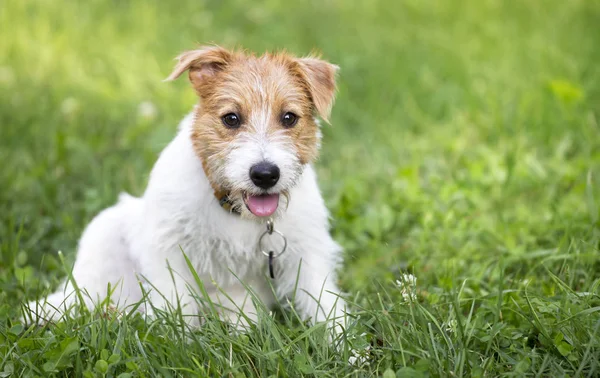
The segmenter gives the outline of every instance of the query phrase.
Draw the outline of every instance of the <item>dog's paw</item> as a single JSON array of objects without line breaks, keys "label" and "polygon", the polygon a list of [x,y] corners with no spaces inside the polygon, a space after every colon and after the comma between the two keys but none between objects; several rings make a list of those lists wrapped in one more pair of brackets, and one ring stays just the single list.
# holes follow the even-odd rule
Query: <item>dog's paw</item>
[{"label": "dog's paw", "polygon": [[143,316],[146,323],[149,324],[157,322],[158,321],[163,323],[161,324],[166,324],[165,321],[164,317],[161,317],[151,306],[147,305],[139,312],[141,312]]},{"label": "dog's paw", "polygon": [[18,322],[28,327],[33,325],[44,326],[52,321],[60,318],[63,314],[58,308],[53,307],[44,301],[33,301],[22,305],[22,315]]}]

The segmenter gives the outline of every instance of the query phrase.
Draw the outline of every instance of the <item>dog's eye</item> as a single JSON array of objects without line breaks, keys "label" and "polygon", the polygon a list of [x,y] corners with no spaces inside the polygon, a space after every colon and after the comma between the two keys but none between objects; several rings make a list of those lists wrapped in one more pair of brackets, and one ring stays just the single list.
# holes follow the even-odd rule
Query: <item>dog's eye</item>
[{"label": "dog's eye", "polygon": [[231,128],[238,128],[240,125],[240,119],[238,115],[234,113],[228,113],[222,117],[222,121],[226,127]]},{"label": "dog's eye", "polygon": [[292,127],[297,123],[298,117],[294,114],[295,113],[287,112],[282,117],[281,123],[282,121],[283,126],[288,127]]}]

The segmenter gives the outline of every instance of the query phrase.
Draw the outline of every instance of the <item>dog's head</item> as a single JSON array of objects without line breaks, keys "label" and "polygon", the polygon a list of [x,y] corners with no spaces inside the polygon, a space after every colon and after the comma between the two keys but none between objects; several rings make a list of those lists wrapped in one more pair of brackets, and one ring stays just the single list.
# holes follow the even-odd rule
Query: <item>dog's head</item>
[{"label": "dog's head", "polygon": [[197,108],[191,137],[195,151],[201,160],[205,172],[216,193],[227,193],[236,208],[246,217],[268,217],[285,208],[289,199],[289,191],[298,181],[305,165],[311,163],[317,157],[320,140],[320,133],[316,115],[327,121],[333,103],[335,91],[335,77],[338,67],[315,57],[297,58],[283,52],[256,56],[238,51],[232,51],[217,47],[206,47],[186,52],[179,56],[177,65],[167,79],[172,80],[189,70],[189,78],[200,99],[200,104]]}]

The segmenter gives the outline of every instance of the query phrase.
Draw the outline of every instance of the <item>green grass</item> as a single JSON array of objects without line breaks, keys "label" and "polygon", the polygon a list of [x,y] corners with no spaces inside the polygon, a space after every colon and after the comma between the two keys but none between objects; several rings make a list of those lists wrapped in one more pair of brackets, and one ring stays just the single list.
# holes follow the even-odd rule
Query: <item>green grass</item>
[{"label": "green grass", "polygon": [[[502,376],[600,376],[600,2],[592,0],[472,1],[305,1],[296,3],[229,1],[25,1],[0,1],[0,320],[0,376],[175,376]],[[20,303],[53,290],[66,272],[56,253],[63,250],[67,266],[73,262],[80,231],[99,210],[114,203],[120,190],[141,194],[158,153],[174,135],[177,123],[196,101],[188,82],[162,83],[174,63],[172,57],[199,42],[240,45],[259,52],[283,47],[300,55],[318,47],[326,58],[342,66],[332,125],[324,128],[324,148],[317,166],[321,187],[333,216],[334,236],[346,249],[340,284],[347,291],[355,312],[340,351],[326,346],[323,327],[297,323],[293,311],[261,316],[260,323],[246,334],[236,335],[212,316],[199,332],[189,333],[172,315],[149,325],[137,314],[120,318],[100,311],[41,328],[19,325]],[[395,282],[407,271],[417,276],[417,300],[406,302]],[[362,350],[372,344],[367,365],[349,366],[350,348]],[[138,107],[146,101],[155,105],[156,115],[141,116]]]}]

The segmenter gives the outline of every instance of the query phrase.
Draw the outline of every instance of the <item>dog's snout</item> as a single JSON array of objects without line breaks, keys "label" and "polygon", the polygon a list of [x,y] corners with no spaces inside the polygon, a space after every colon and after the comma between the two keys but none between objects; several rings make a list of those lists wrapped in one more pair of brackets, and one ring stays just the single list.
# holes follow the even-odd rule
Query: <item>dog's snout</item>
[{"label": "dog's snout", "polygon": [[257,186],[264,189],[268,189],[274,186],[278,181],[280,177],[280,171],[277,165],[267,162],[262,162],[255,165],[250,168],[250,177],[253,183]]}]

